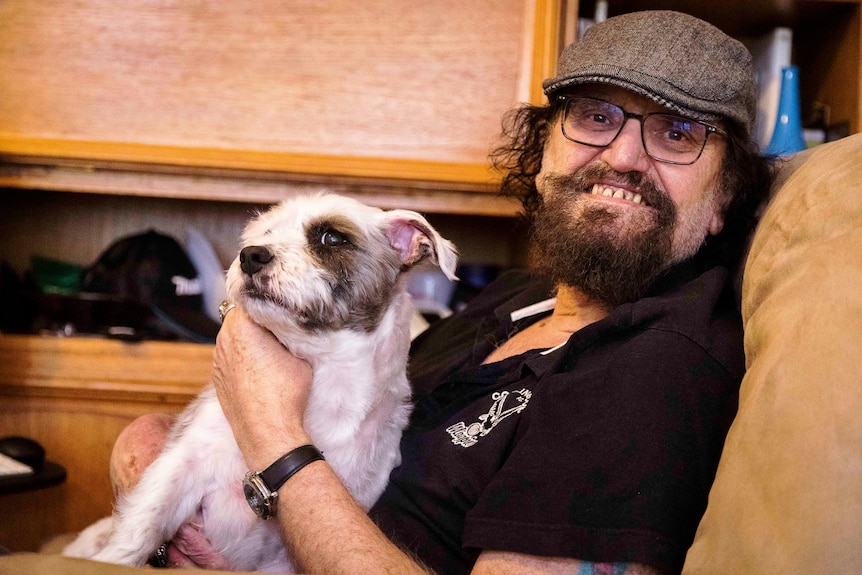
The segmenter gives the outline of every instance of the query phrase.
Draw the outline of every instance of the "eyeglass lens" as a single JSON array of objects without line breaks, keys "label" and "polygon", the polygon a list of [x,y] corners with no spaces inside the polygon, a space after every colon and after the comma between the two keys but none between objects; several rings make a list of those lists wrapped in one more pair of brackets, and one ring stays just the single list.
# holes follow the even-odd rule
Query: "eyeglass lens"
[{"label": "eyeglass lens", "polygon": [[622,108],[602,100],[575,97],[567,99],[563,124],[563,133],[569,139],[579,143],[597,147],[609,146],[621,131],[627,117],[634,117],[640,120],[643,144],[647,153],[656,160],[677,163],[690,163],[696,161],[703,150],[708,134],[708,128],[699,122],[678,116],[660,113],[653,113],[642,116],[626,113]]}]

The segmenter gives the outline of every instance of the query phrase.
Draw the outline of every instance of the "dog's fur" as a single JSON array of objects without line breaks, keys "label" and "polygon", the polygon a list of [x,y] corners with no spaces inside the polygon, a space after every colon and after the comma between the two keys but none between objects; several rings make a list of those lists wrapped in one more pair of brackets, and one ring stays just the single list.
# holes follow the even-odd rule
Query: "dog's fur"
[{"label": "dog's fur", "polygon": [[[450,278],[454,278],[456,251],[418,213],[402,210],[382,211],[341,196],[321,194],[287,200],[251,221],[242,236],[242,250],[227,272],[228,297],[269,330],[293,353],[309,361],[313,368],[313,383],[305,419],[306,430],[358,502],[367,510],[384,490],[390,471],[400,462],[399,441],[410,412],[410,390],[406,375],[410,320],[413,310],[402,273],[430,256]],[[117,504],[112,522],[104,520],[87,529],[63,553],[140,567],[162,542],[170,540],[180,525],[199,513],[204,534],[236,570],[283,572],[293,569],[279,536],[276,521],[260,521],[244,501],[240,482],[247,470],[211,384],[179,417],[160,456],[149,467],[132,493]],[[106,545],[102,549],[110,523],[114,524]]]}]

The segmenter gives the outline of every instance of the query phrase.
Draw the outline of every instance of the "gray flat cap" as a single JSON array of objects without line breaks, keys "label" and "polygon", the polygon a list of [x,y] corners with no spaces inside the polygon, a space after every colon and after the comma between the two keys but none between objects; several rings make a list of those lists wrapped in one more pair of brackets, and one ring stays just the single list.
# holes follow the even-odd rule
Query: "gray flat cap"
[{"label": "gray flat cap", "polygon": [[566,47],[560,58],[557,76],[542,83],[548,97],[573,85],[589,83],[607,83],[634,91],[686,116],[708,122],[723,119],[734,122],[743,128],[750,138],[756,113],[756,89],[751,54],[740,42],[728,36],[716,27],[690,15],[671,11],[643,11],[616,16],[590,28],[581,40]]}]

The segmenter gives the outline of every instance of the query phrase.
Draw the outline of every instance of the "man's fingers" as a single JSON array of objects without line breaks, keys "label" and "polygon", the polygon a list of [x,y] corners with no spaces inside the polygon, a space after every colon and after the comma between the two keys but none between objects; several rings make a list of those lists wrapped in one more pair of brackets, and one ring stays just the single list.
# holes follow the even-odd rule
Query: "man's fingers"
[{"label": "man's fingers", "polygon": [[180,527],[168,548],[168,563],[170,567],[185,568],[193,567],[222,570],[230,570],[231,566],[226,559],[217,553],[210,542],[196,525],[187,523]]}]

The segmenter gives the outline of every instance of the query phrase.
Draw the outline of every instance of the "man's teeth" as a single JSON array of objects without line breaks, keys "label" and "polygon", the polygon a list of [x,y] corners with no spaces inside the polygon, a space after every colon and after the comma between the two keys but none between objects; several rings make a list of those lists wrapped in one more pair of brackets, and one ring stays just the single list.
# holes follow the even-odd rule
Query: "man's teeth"
[{"label": "man's teeth", "polygon": [[621,189],[608,187],[598,184],[594,184],[590,193],[593,195],[598,195],[615,198],[620,198],[637,204],[641,204],[643,200],[641,194],[629,192]]}]

